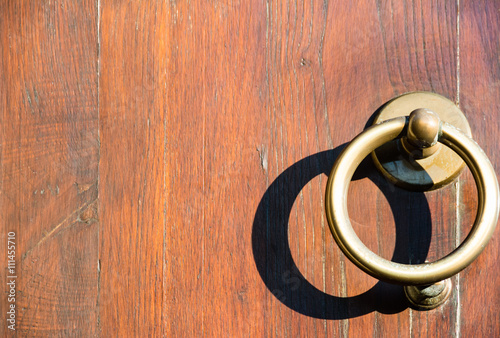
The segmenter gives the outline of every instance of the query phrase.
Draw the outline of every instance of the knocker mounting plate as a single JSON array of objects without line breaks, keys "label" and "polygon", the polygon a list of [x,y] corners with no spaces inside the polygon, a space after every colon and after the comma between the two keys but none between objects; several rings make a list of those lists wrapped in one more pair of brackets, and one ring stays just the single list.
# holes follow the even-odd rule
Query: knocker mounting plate
[{"label": "knocker mounting plate", "polygon": [[[453,150],[440,143],[434,153],[424,158],[420,156],[412,156],[412,152],[405,148],[402,139],[397,139],[383,145],[372,152],[372,158],[379,171],[393,183],[405,189],[416,191],[423,191],[437,189],[453,181],[465,167],[465,162]],[[471,129],[465,116],[461,111],[452,101],[438,94],[427,92],[415,92],[402,95],[390,101],[381,108],[372,124],[377,124],[396,117],[407,116],[417,108],[426,108],[437,114],[441,121],[448,122],[471,138]]]}]

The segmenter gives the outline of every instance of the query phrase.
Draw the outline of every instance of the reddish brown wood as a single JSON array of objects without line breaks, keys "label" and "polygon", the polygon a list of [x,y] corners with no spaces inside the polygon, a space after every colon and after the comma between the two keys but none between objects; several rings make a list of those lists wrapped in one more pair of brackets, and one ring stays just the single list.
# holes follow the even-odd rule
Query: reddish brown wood
[{"label": "reddish brown wood", "polygon": [[[456,89],[456,8],[451,4],[432,2],[380,2],[349,7],[339,2],[330,4],[323,55],[326,83],[333,85],[326,93],[330,113],[329,120],[334,144],[342,144],[360,132],[366,122],[380,104],[403,92],[419,90],[435,91],[454,100]],[[405,263],[417,263],[427,258],[431,260],[440,257],[454,248],[455,228],[455,215],[454,211],[455,187],[451,186],[436,192],[424,194],[410,193],[393,187],[382,179],[371,166],[367,166],[368,177],[375,185],[365,179],[352,182],[349,201],[351,217],[360,237],[370,248],[384,257]],[[352,297],[372,289],[359,304],[354,303],[349,309],[348,334],[354,336],[372,335],[377,336],[402,336],[436,334],[447,335],[455,331],[455,298],[438,311],[423,313],[407,309],[400,288],[380,283],[362,273],[347,260],[345,268],[347,295]],[[344,259],[333,256],[329,260]],[[357,311],[362,315],[354,316]]]},{"label": "reddish brown wood", "polygon": [[[0,222],[2,226],[0,259],[6,263],[5,236],[13,228],[19,236],[19,268],[18,329],[19,335],[134,336],[455,336],[498,336],[499,274],[495,266],[498,253],[498,233],[478,261],[454,279],[455,289],[448,303],[432,312],[409,310],[400,287],[382,283],[364,274],[345,258],[332,239],[324,215],[324,196],[327,174],[344,145],[363,130],[380,105],[403,92],[422,90],[437,92],[460,104],[469,119],[475,139],[481,144],[496,167],[500,167],[497,142],[498,80],[498,5],[488,0],[472,4],[437,1],[283,2],[279,1],[181,2],[101,0],[97,2],[43,1],[0,2],[1,59]],[[386,258],[405,263],[437,259],[452,251],[471,227],[477,202],[470,172],[442,190],[423,194],[406,192],[386,182],[367,159],[356,174],[347,196],[352,225],[369,248]],[[2,298],[0,309],[5,314],[8,305]]]},{"label": "reddish brown wood", "polygon": [[164,289],[169,280],[164,279],[167,258],[165,254],[165,237],[167,205],[166,177],[168,170],[166,163],[169,154],[166,150],[167,143],[173,141],[168,136],[166,88],[169,79],[165,69],[167,58],[167,48],[170,44],[167,33],[166,5],[153,2],[128,3],[113,1],[101,1],[100,36],[100,75],[99,88],[101,157],[99,186],[100,224],[99,334],[104,337],[147,336],[162,336],[164,331],[162,321]]},{"label": "reddish brown wood", "polygon": [[[172,36],[171,93],[169,121],[175,118],[174,143],[168,152],[174,151],[170,210],[167,214],[176,230],[167,227],[167,246],[173,250],[166,257],[182,255],[182,259],[172,259],[172,292],[167,292],[169,309],[167,333],[187,332],[207,335],[269,333],[359,334],[392,332],[396,326],[402,336],[411,333],[425,334],[439,330],[445,334],[456,330],[455,298],[444,308],[432,314],[407,311],[399,289],[382,285],[367,293],[376,283],[343,259],[330,237],[323,218],[324,173],[328,171],[338,150],[327,152],[358,134],[378,106],[395,95],[410,90],[434,90],[454,99],[456,88],[456,11],[454,7],[435,7],[430,3],[393,9],[387,4],[349,8],[340,3],[324,5],[306,3],[298,5],[271,2],[264,8],[252,3],[252,17],[246,5],[197,8],[186,4],[174,6]],[[377,229],[374,237],[364,237],[369,245],[391,257],[391,248],[386,248],[385,239],[391,232],[391,210],[376,208],[389,198],[399,224],[398,260],[408,260],[404,238],[412,243],[411,249],[421,249],[416,258],[425,259],[428,246],[431,260],[449,252],[455,245],[455,186],[428,195],[430,208],[423,196],[402,192],[371,176],[385,191],[379,194],[377,186],[354,185],[352,195],[363,198],[350,200],[352,208],[361,208],[356,223]],[[253,214],[246,209],[256,210],[250,244],[248,218]],[[405,222],[417,228],[423,219],[428,230],[405,230]],[[183,238],[190,238],[194,252],[187,251]],[[379,315],[376,311],[401,314],[392,316]],[[257,271],[268,288],[262,290]],[[402,16],[394,20],[390,15],[391,10]],[[427,23],[424,30],[416,25],[423,20]],[[369,24],[354,30],[359,21]],[[389,297],[396,305],[382,304]],[[430,233],[431,219],[434,223],[433,238]],[[409,37],[399,34],[407,27]],[[231,318],[252,318],[247,321],[226,319]],[[178,292],[187,296],[178,302]],[[254,256],[256,271],[253,267],[250,254]],[[189,321],[196,321],[202,325],[192,326]]]},{"label": "reddish brown wood", "polygon": [[[474,138],[484,150],[495,168],[498,176],[500,169],[500,151],[498,139],[499,135],[500,112],[500,66],[498,56],[500,45],[498,37],[500,33],[500,23],[498,19],[500,4],[495,1],[479,1],[472,4],[461,2],[460,9],[460,106],[470,121]],[[464,337],[471,336],[500,337],[500,324],[498,310],[500,306],[500,271],[498,267],[498,260],[500,256],[500,232],[498,227],[490,242],[479,258],[460,275],[461,304],[460,323],[461,333]],[[462,183],[461,217],[462,239],[468,234],[477,209],[477,201],[474,181],[469,174]]]},{"label": "reddish brown wood", "polygon": [[7,265],[6,254],[7,232],[16,231],[17,296],[16,301],[16,333],[20,336],[92,336],[97,333],[98,231],[97,213],[98,145],[97,72],[97,7],[95,1],[0,1],[0,8],[0,149],[0,222],[1,234],[0,253],[2,268],[0,310],[1,314],[0,337],[13,333],[7,327],[6,269]]},{"label": "reddish brown wood", "polygon": [[262,310],[267,293],[258,276],[252,256],[251,231],[253,215],[260,198],[258,188],[265,189],[265,170],[261,166],[261,160],[267,163],[266,149],[260,149],[264,143],[266,110],[263,106],[265,91],[265,25],[263,4],[245,2],[237,3],[199,4],[178,2],[170,7],[169,16],[164,18],[169,25],[171,43],[168,52],[167,75],[167,180],[166,262],[165,323],[167,335],[213,336],[250,334],[257,335],[264,331],[265,315]]}]

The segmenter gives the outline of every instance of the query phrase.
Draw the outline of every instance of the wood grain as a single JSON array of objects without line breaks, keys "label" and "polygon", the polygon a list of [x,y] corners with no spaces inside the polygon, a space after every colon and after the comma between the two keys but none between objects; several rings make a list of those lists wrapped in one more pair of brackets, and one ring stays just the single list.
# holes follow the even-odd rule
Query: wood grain
[{"label": "wood grain", "polygon": [[16,300],[16,333],[20,336],[91,336],[96,334],[97,315],[98,243],[97,198],[98,160],[97,57],[97,7],[94,1],[0,1],[0,30],[1,34],[0,53],[0,113],[0,209],[2,276],[2,289],[0,337],[13,333],[5,324],[8,303],[6,299],[6,255],[7,231],[16,232],[17,295]]},{"label": "wood grain", "polygon": [[[172,62],[167,70],[173,77],[168,122],[175,118],[174,141],[167,151],[174,154],[171,164],[167,218],[167,256],[173,264],[168,277],[172,292],[166,292],[168,308],[167,332],[209,335],[294,334],[340,335],[369,333],[379,336],[398,328],[400,335],[456,332],[456,298],[449,302],[448,306],[432,314],[406,311],[400,289],[381,284],[361,274],[344,259],[332,241],[323,218],[325,175],[342,145],[360,132],[379,105],[396,95],[411,90],[432,90],[456,99],[456,7],[430,3],[394,8],[388,2],[348,8],[339,2],[326,4],[269,2],[263,7],[254,3],[251,10],[243,4],[196,7],[179,3],[172,8]],[[365,180],[353,186],[351,205],[359,205],[356,223],[377,229],[370,243],[390,257],[391,216],[398,222],[397,260],[412,260],[405,248],[418,251],[414,260],[432,259],[451,251],[455,245],[455,185],[426,197],[392,189],[387,183],[371,177],[376,186]],[[381,304],[387,297],[397,302],[393,306]],[[267,288],[263,289],[257,276],[257,271]],[[250,210],[256,210],[251,227],[247,222],[253,218]],[[383,208],[386,198],[393,209]],[[422,220],[426,222],[424,229],[417,227]],[[405,222],[418,229],[405,229]],[[355,25],[362,20],[366,26]]]},{"label": "wood grain", "polygon": [[103,337],[148,336],[163,336],[162,318],[165,280],[164,279],[166,212],[165,193],[166,159],[168,155],[166,151],[167,138],[166,107],[165,90],[168,78],[165,73],[168,41],[166,37],[165,5],[153,1],[130,3],[115,1],[101,1],[100,36],[100,78],[99,82],[100,128],[100,179],[99,183],[100,231],[99,331]]},{"label": "wood grain", "polygon": [[[5,235],[11,230],[18,234],[18,336],[100,336],[104,337],[149,336],[377,336],[500,336],[498,316],[500,275],[495,266],[499,253],[498,232],[479,260],[455,278],[452,298],[441,308],[426,313],[409,309],[400,286],[381,283],[361,272],[344,257],[333,240],[324,217],[324,192],[328,173],[343,147],[367,126],[377,109],[390,99],[405,92],[421,90],[439,93],[458,103],[469,118],[474,137],[499,168],[498,136],[498,4],[485,0],[473,4],[433,0],[411,1],[236,1],[194,2],[145,0],[138,2],[111,0],[70,2],[62,1],[0,1],[0,96],[1,102],[0,259],[6,263]],[[477,206],[473,181],[469,172],[448,187],[431,193],[411,193],[394,187],[378,174],[370,160],[365,160],[355,175],[347,197],[351,221],[361,240],[380,256],[402,263],[417,263],[442,257],[452,251],[467,234]],[[8,305],[2,298],[0,312],[5,313]],[[0,337],[8,333],[1,325]],[[8,292],[4,281],[0,290]]]},{"label": "wood grain", "polygon": [[265,95],[265,35],[264,8],[262,4],[246,2],[201,4],[177,2],[170,7],[170,16],[165,20],[170,22],[171,41],[167,71],[169,78],[167,89],[168,104],[167,131],[167,219],[166,240],[167,256],[165,277],[167,281],[165,322],[167,335],[226,336],[246,334],[257,335],[262,332],[265,321],[262,305],[266,294],[254,266],[251,243],[251,221],[258,202],[256,185],[265,188],[259,152],[263,143],[264,127],[261,95]]},{"label": "wood grain", "polygon": [[[472,4],[461,2],[460,11],[460,106],[470,122],[474,138],[485,152],[496,170],[497,178],[500,171],[500,150],[498,141],[500,118],[500,66],[498,57],[500,49],[500,42],[498,38],[500,31],[498,16],[500,12],[500,4],[495,1],[479,1]],[[498,267],[498,260],[500,256],[500,232],[498,226],[492,239],[479,258],[460,274],[461,302],[463,306],[460,316],[461,335],[466,336],[484,336],[495,337],[500,336],[500,324],[498,310],[500,306],[500,271]],[[469,175],[464,178],[462,185],[461,216],[462,233],[461,240],[467,235],[474,220],[477,208],[477,194],[473,178]]]}]

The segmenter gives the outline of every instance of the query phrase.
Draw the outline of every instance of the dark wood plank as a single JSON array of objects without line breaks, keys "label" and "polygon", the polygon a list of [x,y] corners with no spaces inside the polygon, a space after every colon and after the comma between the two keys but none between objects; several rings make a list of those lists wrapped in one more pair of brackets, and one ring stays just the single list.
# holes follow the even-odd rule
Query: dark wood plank
[{"label": "dark wood plank", "polygon": [[[498,57],[500,48],[500,23],[499,19],[500,3],[486,0],[469,3],[465,1],[460,1],[460,106],[467,116],[472,129],[473,137],[483,149],[499,175],[500,169],[499,127],[500,121],[500,66]],[[500,337],[500,323],[498,311],[500,307],[500,271],[497,266],[500,255],[500,231],[498,226],[492,239],[479,258],[460,274],[460,284],[462,309],[460,316],[460,334],[464,337],[471,336]],[[469,174],[462,183],[463,197],[460,202],[460,209],[462,233],[461,240],[467,235],[474,220],[477,208],[477,195],[473,178]]]},{"label": "dark wood plank", "polygon": [[97,75],[97,7],[95,1],[0,1],[0,8],[0,120],[0,211],[2,276],[0,310],[3,322],[0,326],[0,337],[12,332],[4,325],[8,303],[6,297],[6,235],[10,230],[16,233],[16,332],[21,336],[91,336],[97,333],[98,229],[97,215],[98,143]]}]

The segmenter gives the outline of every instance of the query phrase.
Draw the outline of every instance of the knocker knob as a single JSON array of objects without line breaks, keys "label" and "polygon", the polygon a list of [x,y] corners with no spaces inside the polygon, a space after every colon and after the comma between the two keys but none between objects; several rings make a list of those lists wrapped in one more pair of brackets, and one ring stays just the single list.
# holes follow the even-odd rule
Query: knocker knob
[{"label": "knocker knob", "polygon": [[428,148],[437,144],[439,134],[441,127],[441,122],[437,114],[426,108],[419,108],[410,113],[409,118],[407,139],[412,145],[422,148]]},{"label": "knocker knob", "polygon": [[425,108],[420,108],[411,112],[409,116],[408,129],[407,136],[401,141],[404,148],[408,153],[410,155],[415,158],[425,158],[431,156],[439,149],[440,145],[438,141],[439,134],[441,130],[441,122],[437,114],[430,110]]}]

